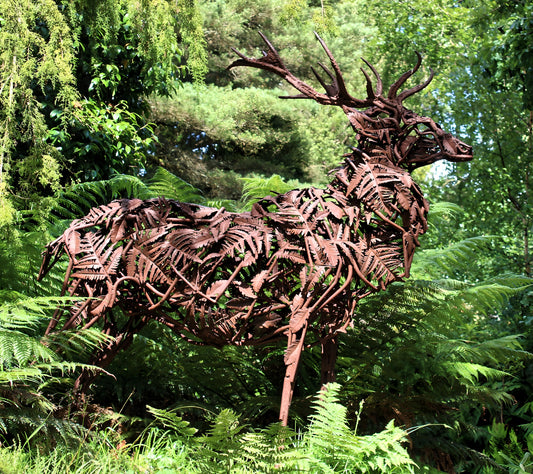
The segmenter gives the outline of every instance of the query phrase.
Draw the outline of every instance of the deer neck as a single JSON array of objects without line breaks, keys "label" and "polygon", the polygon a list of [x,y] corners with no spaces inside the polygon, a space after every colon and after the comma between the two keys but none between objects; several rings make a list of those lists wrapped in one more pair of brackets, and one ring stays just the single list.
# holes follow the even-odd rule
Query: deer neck
[{"label": "deer neck", "polygon": [[404,256],[407,266],[410,263],[415,247],[419,245],[418,236],[427,231],[427,213],[430,208],[419,187],[412,179],[408,171],[394,164],[387,155],[387,151],[376,144],[363,150],[357,149],[345,156],[345,160],[337,170],[327,189],[329,196],[343,206],[347,214],[357,216],[352,225],[357,226],[363,225],[370,238],[375,238],[381,242],[400,239],[410,243],[405,247],[409,250]]}]

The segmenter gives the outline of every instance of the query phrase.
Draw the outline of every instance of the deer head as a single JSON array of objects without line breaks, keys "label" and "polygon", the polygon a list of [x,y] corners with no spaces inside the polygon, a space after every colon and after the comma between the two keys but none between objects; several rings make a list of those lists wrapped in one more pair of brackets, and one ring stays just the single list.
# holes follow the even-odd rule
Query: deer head
[{"label": "deer head", "polygon": [[414,68],[403,74],[390,88],[386,96],[383,92],[383,83],[379,74],[371,64],[363,59],[374,75],[376,81],[375,88],[368,73],[361,67],[366,80],[367,99],[359,99],[352,97],[348,92],[339,67],[331,52],[317,33],[315,35],[329,58],[333,72],[323,64],[318,63],[330,80],[325,81],[314,68],[311,68],[318,81],[324,89],[326,93],[318,93],[313,87],[296,77],[287,69],[275,48],[263,34],[259,33],[266,44],[268,49],[260,59],[249,58],[234,48],[232,49],[240,58],[232,63],[228,68],[239,66],[255,67],[275,73],[297,89],[301,94],[281,97],[312,99],[321,104],[338,106],[343,109],[356,133],[359,147],[370,156],[386,157],[392,164],[410,170],[444,159],[455,162],[472,160],[472,148],[443,130],[437,123],[430,118],[420,116],[403,106],[403,101],[426,87],[433,80],[434,73],[423,83],[409,89],[399,92],[404,83],[419,69],[422,61],[420,54],[416,52],[418,60]]}]

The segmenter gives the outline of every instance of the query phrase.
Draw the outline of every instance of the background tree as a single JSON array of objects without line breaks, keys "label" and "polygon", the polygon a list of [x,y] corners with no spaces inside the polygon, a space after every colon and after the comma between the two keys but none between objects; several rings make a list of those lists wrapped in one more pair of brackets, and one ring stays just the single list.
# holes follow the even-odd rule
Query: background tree
[{"label": "background tree", "polygon": [[0,4],[0,35],[1,67],[0,88],[2,136],[0,140],[0,207],[4,222],[12,221],[14,209],[27,207],[27,199],[38,206],[48,202],[39,199],[58,190],[60,185],[75,179],[108,178],[113,171],[140,172],[155,137],[142,114],[145,96],[151,93],[167,94],[178,86],[181,80],[189,76],[199,81],[205,72],[205,53],[200,20],[194,3],[157,1],[133,2],[124,0],[80,1],[43,0],[18,2],[3,0]]}]

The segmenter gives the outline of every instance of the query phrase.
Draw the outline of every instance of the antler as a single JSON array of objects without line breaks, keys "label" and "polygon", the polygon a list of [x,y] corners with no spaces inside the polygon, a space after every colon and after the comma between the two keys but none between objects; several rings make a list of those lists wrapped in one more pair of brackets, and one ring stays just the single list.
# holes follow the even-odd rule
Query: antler
[{"label": "antler", "polygon": [[[333,72],[321,62],[318,63],[323,70],[331,80],[330,84],[326,83],[316,70],[311,67],[313,73],[327,94],[317,92],[313,87],[292,74],[284,64],[279,54],[275,48],[263,33],[259,32],[259,34],[269,49],[263,52],[263,57],[259,59],[249,58],[235,48],[231,48],[241,59],[234,61],[227,69],[239,66],[244,66],[260,68],[274,73],[281,77],[298,90],[300,94],[280,97],[285,99],[302,98],[312,99],[321,104],[343,106],[355,108],[365,108],[375,105],[375,100],[380,97],[383,102],[383,83],[379,74],[372,64],[362,58],[363,62],[369,67],[376,79],[376,86],[375,91],[370,77],[365,69],[361,68],[366,80],[367,98],[363,100],[352,97],[348,92],[338,64],[322,38],[315,31],[315,35],[329,58]],[[424,83],[408,89],[397,95],[399,89],[420,67],[422,60],[421,54],[417,52],[417,63],[413,68],[406,72],[390,87],[387,98],[395,104],[400,105],[407,98],[425,88],[433,80],[434,72],[430,69],[431,75]]]},{"label": "antler", "polygon": [[[268,51],[263,51],[263,57],[259,59],[249,58],[234,48],[231,49],[241,58],[233,62],[227,69],[237,66],[245,66],[258,68],[273,72],[282,78],[298,90],[302,94],[287,96],[282,96],[282,98],[309,98],[314,100],[321,104],[343,106],[358,108],[364,108],[372,105],[374,97],[373,91],[366,100],[357,99],[351,96],[347,91],[346,86],[339,67],[332,54],[320,36],[315,32],[317,38],[329,58],[334,73],[330,70],[322,63],[318,63],[323,70],[331,80],[331,84],[326,83],[314,68],[311,68],[315,76],[326,92],[326,94],[317,92],[314,88],[292,74],[284,64],[275,48],[265,36],[259,31],[261,37],[268,47]],[[367,80],[367,90],[372,90],[371,82],[367,74],[365,73]],[[379,79],[378,84],[379,91],[381,86]],[[372,67],[373,73],[377,74]]]},{"label": "antler", "polygon": [[423,83],[411,88],[404,91],[398,96],[396,96],[399,89],[405,82],[409,78],[416,73],[420,66],[422,61],[422,58],[419,52],[415,52],[417,56],[417,62],[415,66],[410,70],[405,73],[391,86],[388,94],[388,98],[396,101],[401,103],[407,98],[425,88],[432,80],[434,76],[434,72],[430,67],[430,77]]}]

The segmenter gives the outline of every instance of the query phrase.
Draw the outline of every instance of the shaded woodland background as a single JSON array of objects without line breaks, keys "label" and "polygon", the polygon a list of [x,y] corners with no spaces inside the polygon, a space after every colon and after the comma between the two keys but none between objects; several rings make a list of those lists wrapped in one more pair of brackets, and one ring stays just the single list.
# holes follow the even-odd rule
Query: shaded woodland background
[{"label": "shaded woodland background", "polygon": [[[115,0],[0,0],[0,460],[2,472],[140,472],[328,472],[532,472],[533,443],[533,352],[531,268],[533,130],[533,3],[529,0],[366,0],[325,1],[303,0],[214,1]],[[252,69],[225,70],[234,58],[232,47],[256,57],[262,45],[257,30],[267,34],[295,75],[313,81],[310,66],[325,59],[312,31],[319,31],[338,60],[352,96],[365,97],[361,55],[377,67],[387,85],[415,63],[415,50],[423,54],[425,71],[411,80],[421,82],[433,68],[437,75],[429,87],[406,104],[474,146],[475,158],[471,163],[438,165],[415,174],[431,203],[431,226],[415,259],[411,278],[361,302],[353,329],[341,339],[338,383],[321,402],[316,399],[320,353],[306,350],[293,405],[292,431],[282,432],[276,422],[283,371],[283,347],[214,349],[188,345],[157,324],[150,325],[98,380],[85,412],[69,412],[72,383],[101,337],[96,330],[42,336],[55,305],[70,303],[59,296],[62,280],[60,269],[44,282],[36,282],[43,246],[91,207],[118,197],[166,197],[242,211],[257,197],[298,187],[328,183],[328,173],[355,142],[342,111],[305,101],[283,101],[277,97],[289,92],[277,78]]]}]

